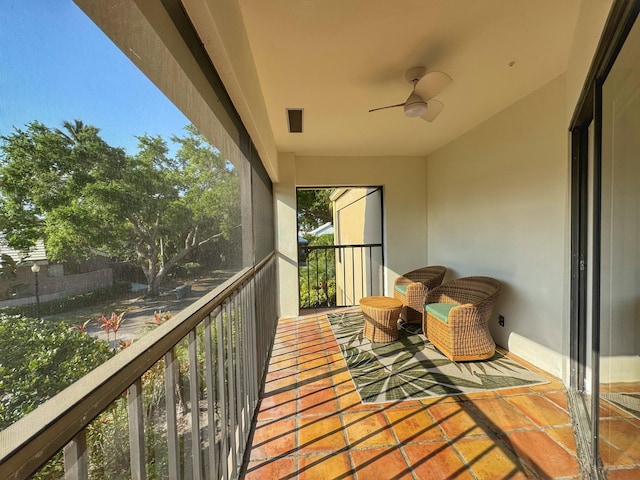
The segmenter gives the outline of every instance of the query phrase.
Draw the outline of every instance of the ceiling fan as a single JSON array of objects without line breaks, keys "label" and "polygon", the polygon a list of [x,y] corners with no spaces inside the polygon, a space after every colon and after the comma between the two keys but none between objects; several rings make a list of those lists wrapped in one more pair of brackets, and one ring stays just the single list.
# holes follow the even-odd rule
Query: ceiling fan
[{"label": "ceiling fan", "polygon": [[427,72],[426,68],[421,66],[409,68],[405,74],[407,81],[413,85],[411,93],[404,103],[397,104],[371,109],[369,112],[398,107],[404,107],[404,114],[408,117],[419,117],[431,123],[444,108],[444,104],[434,98],[438,94],[452,82],[451,77],[445,73],[438,71]]}]

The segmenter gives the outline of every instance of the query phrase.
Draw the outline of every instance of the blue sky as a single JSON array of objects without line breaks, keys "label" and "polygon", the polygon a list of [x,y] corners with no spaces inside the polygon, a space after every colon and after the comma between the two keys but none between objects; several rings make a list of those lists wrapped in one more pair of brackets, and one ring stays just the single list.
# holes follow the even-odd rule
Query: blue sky
[{"label": "blue sky", "polygon": [[64,120],[78,119],[99,128],[102,136],[109,144],[126,148],[128,154],[137,152],[137,141],[133,136],[145,133],[162,136],[168,141],[171,134],[182,134],[182,128],[190,122],[128,59],[71,0],[2,0],[2,11],[0,15],[0,135],[12,134],[14,126],[20,128],[30,121],[37,120],[50,127],[59,128]]}]

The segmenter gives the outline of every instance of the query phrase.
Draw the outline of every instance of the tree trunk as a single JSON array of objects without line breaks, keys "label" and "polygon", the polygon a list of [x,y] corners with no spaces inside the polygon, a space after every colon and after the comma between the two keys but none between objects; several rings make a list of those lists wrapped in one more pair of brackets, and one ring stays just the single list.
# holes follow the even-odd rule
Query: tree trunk
[{"label": "tree trunk", "polygon": [[159,296],[159,289],[166,276],[166,270],[162,269],[155,276],[149,285],[146,297],[154,298]]}]

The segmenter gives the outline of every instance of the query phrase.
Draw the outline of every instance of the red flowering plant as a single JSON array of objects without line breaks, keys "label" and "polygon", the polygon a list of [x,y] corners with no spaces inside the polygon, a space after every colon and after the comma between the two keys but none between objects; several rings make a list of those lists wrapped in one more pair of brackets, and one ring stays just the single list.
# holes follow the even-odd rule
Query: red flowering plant
[{"label": "red flowering plant", "polygon": [[106,315],[102,315],[98,320],[100,328],[107,333],[107,342],[110,343],[110,332],[113,331],[114,335],[114,342],[117,346],[117,333],[121,326],[124,321],[123,319],[124,313],[123,311],[120,315],[116,315],[113,311],[110,318],[105,316]]},{"label": "red flowering plant", "polygon": [[151,321],[144,322],[149,325],[158,326],[165,322],[166,321],[172,318],[172,315],[170,311],[165,312],[159,311],[154,311],[154,319]]},{"label": "red flowering plant", "polygon": [[75,324],[71,327],[72,329],[76,330],[81,333],[87,333],[86,326],[91,322],[91,318],[83,323]]}]

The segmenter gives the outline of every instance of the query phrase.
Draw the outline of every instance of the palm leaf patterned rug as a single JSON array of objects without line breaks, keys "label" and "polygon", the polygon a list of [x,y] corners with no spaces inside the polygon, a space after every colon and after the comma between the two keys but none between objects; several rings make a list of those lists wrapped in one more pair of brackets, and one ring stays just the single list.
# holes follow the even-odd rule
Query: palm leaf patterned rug
[{"label": "palm leaf patterned rug", "polygon": [[529,370],[497,352],[492,359],[476,362],[454,362],[448,359],[435,348],[417,328],[401,328],[399,340],[388,343],[372,343],[363,336],[364,319],[361,312],[351,311],[344,313],[331,313],[327,316],[359,394],[363,403],[377,403],[442,396],[466,394],[514,387],[548,383],[547,379]]}]

